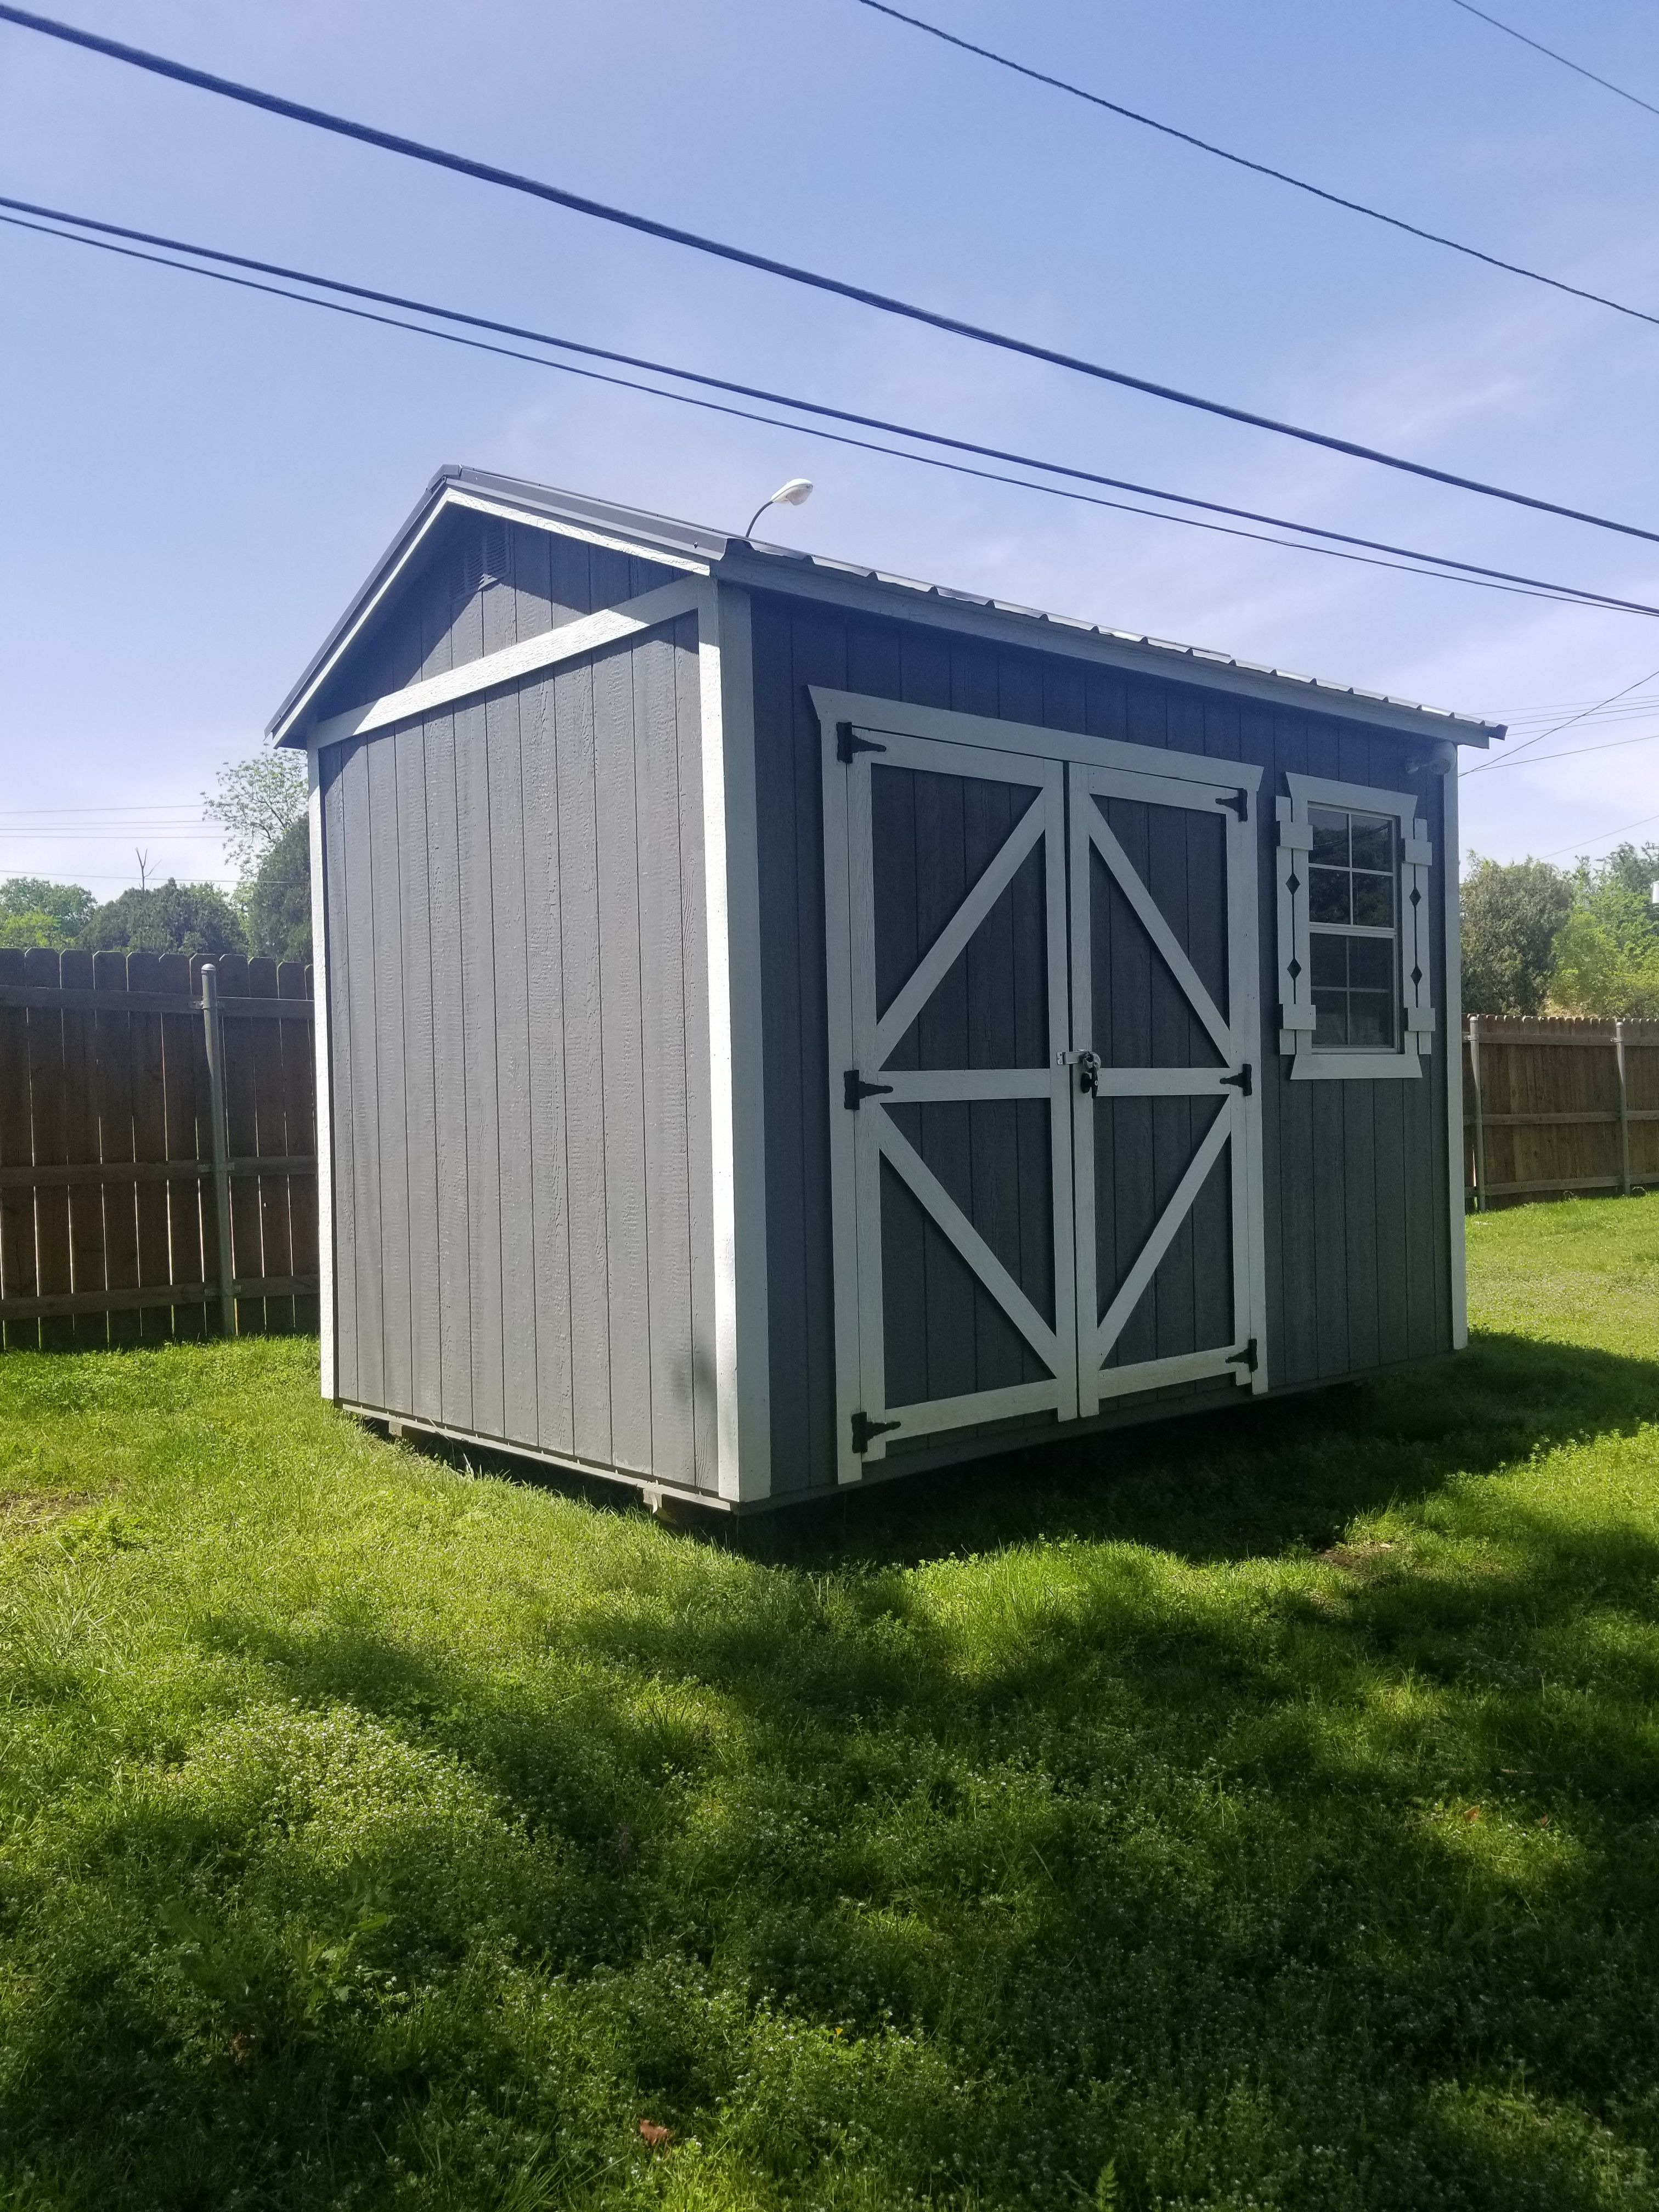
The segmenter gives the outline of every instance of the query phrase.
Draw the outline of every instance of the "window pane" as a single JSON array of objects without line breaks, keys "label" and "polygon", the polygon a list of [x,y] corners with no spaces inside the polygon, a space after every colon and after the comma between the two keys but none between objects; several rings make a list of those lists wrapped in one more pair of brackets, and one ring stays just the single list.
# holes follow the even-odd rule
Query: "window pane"
[{"label": "window pane", "polygon": [[1353,878],[1353,919],[1356,924],[1366,927],[1391,927],[1394,921],[1392,878],[1389,876],[1356,873]]},{"label": "window pane", "polygon": [[1330,868],[1315,867],[1310,869],[1310,918],[1316,922],[1347,923],[1352,919],[1350,908],[1350,875]]},{"label": "window pane", "polygon": [[1391,992],[1394,985],[1394,948],[1391,942],[1375,939],[1349,939],[1349,981],[1353,988]]},{"label": "window pane", "polygon": [[1388,817],[1357,816],[1352,817],[1352,864],[1355,867],[1380,871],[1391,871],[1394,860],[1393,823]]},{"label": "window pane", "polygon": [[1346,866],[1349,864],[1348,836],[1348,817],[1346,813],[1318,807],[1310,807],[1309,820],[1312,833],[1312,860],[1316,865]]},{"label": "window pane", "polygon": [[1349,1043],[1355,1047],[1385,1047],[1393,1045],[1392,1000],[1386,994],[1355,991],[1349,995]]},{"label": "window pane", "polygon": [[1314,988],[1345,988],[1347,981],[1346,950],[1349,940],[1340,937],[1314,934],[1310,939],[1310,981]]},{"label": "window pane", "polygon": [[1340,992],[1323,992],[1316,990],[1312,994],[1316,1019],[1315,1042],[1316,1048],[1340,1046],[1347,1042],[1346,994]]}]

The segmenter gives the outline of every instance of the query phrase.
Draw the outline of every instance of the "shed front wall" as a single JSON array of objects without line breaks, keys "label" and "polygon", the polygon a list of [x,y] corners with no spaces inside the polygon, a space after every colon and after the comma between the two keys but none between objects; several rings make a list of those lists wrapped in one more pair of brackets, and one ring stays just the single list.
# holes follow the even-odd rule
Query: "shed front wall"
[{"label": "shed front wall", "polygon": [[[821,736],[809,685],[1259,765],[1265,773],[1253,819],[1258,846],[1259,922],[1267,1358],[1274,1389],[1332,1380],[1447,1351],[1453,1342],[1445,1054],[1444,778],[1406,764],[1430,743],[1326,716],[848,611],[824,602],[757,592],[753,599],[756,781],[774,1492],[831,1486],[836,1476]],[[1286,771],[1413,793],[1435,847],[1430,949],[1439,1025],[1417,1079],[1293,1081],[1279,1050],[1273,799],[1284,794]],[[1155,1394],[1159,1400],[1237,1401],[1240,1393],[1227,1381]],[[974,1431],[917,1455],[945,1460],[974,1445]],[[1005,1441],[1054,1430],[1052,1417],[1004,1428]]]},{"label": "shed front wall", "polygon": [[327,944],[337,1395],[343,1401],[689,1487],[717,1486],[706,912],[702,854],[697,623],[693,617],[426,719],[325,750],[320,757]]}]

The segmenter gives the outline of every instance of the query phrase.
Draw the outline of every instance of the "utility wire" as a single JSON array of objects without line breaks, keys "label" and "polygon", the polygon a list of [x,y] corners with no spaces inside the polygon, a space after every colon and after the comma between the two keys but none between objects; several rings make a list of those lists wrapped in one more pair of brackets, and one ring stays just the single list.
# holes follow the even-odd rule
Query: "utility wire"
[{"label": "utility wire", "polygon": [[1623,739],[1605,741],[1590,746],[1565,749],[1556,753],[1523,760],[1518,757],[1521,747],[1489,764],[1480,773],[1521,765],[1531,767],[1552,761],[1565,759],[1576,760],[1602,750],[1659,741],[1659,731]]},{"label": "utility wire", "polygon": [[1503,258],[1345,196],[1266,163],[1242,155],[1068,81],[975,42],[881,0],[860,0],[860,4],[954,47],[1242,168],[1289,186],[1330,204],[1495,268],[1659,328],[1659,315]]},{"label": "utility wire", "polygon": [[1588,848],[1627,834],[1630,830],[1648,825],[1659,819],[1658,815],[1624,824],[1615,830],[1585,841],[1576,840],[1570,843],[1538,857],[1546,860],[1555,858],[1565,853],[1576,851],[1587,852]]},{"label": "utility wire", "polygon": [[323,111],[0,2],[0,20],[159,76],[349,139],[544,201],[577,213],[866,306],[882,313],[1095,380],[1431,482],[1657,544],[1659,532],[1419,463],[1354,441],[1183,391],[853,283],[592,199],[553,185]]},{"label": "utility wire", "polygon": [[[1627,685],[1607,698],[1573,714],[1529,737],[1506,752],[1504,764],[1515,762],[1523,751],[1567,728],[1613,705],[1619,700],[1659,678],[1659,668]],[[1487,763],[1462,772],[1462,778],[1489,771],[1498,763]]]},{"label": "utility wire", "polygon": [[1543,44],[1473,3],[1473,0],[1452,0],[1455,5],[1563,66],[1656,116],[1659,116],[1659,107]]},{"label": "utility wire", "polygon": [[[214,262],[425,315],[646,371],[656,374],[896,436],[1130,493],[1144,498],[1155,498],[1279,530],[1292,530],[1338,544],[1459,572],[1445,580],[1489,580],[1625,611],[1654,615],[1659,611],[1646,605],[1533,577],[1522,573],[1501,571],[1455,559],[1206,500],[899,423],[581,343],[540,331],[303,270],[0,195],[0,207],[85,230]],[[21,222],[15,226],[84,245],[98,245],[99,238],[76,238],[39,222]],[[685,395],[659,392],[654,396],[684,400]],[[1054,493],[1055,487],[1028,484],[1025,488]],[[1121,511],[1146,514],[1151,510],[1124,507]],[[187,273],[210,275],[211,270],[187,270]],[[1176,521],[1188,519],[1167,515],[1159,519]],[[928,458],[921,455],[902,455],[916,461]],[[895,449],[881,447],[869,449],[889,453]],[[1323,545],[1301,549],[1322,552]],[[180,267],[175,260],[161,265]]]}]

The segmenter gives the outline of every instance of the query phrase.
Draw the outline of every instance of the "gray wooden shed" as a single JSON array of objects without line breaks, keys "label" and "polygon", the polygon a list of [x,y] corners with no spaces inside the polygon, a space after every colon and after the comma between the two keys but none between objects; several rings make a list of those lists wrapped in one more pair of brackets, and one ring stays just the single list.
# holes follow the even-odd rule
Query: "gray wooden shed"
[{"label": "gray wooden shed", "polygon": [[475,471],[443,470],[270,726],[311,761],[325,1395],[363,1413],[738,1510],[1028,1443],[1400,1367],[1464,1341],[1455,749],[1503,735],[1492,726]]}]

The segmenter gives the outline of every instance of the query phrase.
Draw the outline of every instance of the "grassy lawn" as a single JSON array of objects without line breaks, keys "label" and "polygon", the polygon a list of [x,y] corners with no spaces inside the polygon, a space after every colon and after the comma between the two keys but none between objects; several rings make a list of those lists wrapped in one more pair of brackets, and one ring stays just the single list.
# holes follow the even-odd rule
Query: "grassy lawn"
[{"label": "grassy lawn", "polygon": [[1435,1370],[867,1497],[750,1530],[739,1548],[394,1449],[319,1405],[305,1341],[0,1360],[0,2206],[12,2208],[530,2207],[964,2207],[1596,2208],[1659,2205],[1659,1197],[1530,1208],[1471,1224],[1474,1348]]}]

